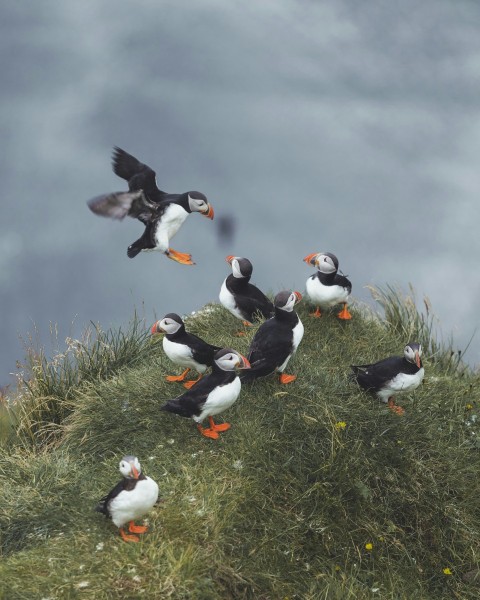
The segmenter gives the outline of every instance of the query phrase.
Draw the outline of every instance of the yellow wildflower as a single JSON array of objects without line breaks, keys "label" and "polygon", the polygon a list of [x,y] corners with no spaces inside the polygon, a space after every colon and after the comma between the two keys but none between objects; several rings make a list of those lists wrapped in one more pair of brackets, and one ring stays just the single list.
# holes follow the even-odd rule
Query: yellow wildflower
[{"label": "yellow wildflower", "polygon": [[338,565],[335,566],[335,571],[338,572],[341,570],[341,567]]},{"label": "yellow wildflower", "polygon": [[448,567],[447,567],[443,569],[443,573],[448,576],[453,575],[453,574],[450,568]]},{"label": "yellow wildflower", "polygon": [[468,410],[472,410],[473,409],[473,405],[471,403],[467,403],[465,407],[467,411]]},{"label": "yellow wildflower", "polygon": [[369,542],[365,544],[365,549],[368,551],[372,551],[373,548],[373,544]]},{"label": "yellow wildflower", "polygon": [[340,421],[335,424],[335,428],[338,430],[344,430],[346,427],[346,422]]}]

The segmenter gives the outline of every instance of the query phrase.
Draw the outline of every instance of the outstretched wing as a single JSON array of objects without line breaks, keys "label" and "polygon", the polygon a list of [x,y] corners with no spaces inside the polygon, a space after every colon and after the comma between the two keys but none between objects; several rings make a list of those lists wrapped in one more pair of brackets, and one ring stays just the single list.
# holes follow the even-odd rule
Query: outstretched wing
[{"label": "outstretched wing", "polygon": [[128,181],[130,191],[134,191],[143,189],[146,194],[155,198],[160,193],[164,193],[156,186],[156,176],[155,171],[119,147],[114,147],[112,159],[112,166],[115,173],[120,177]]},{"label": "outstretched wing", "polygon": [[142,189],[134,192],[115,192],[98,196],[93,198],[87,202],[90,209],[96,214],[102,216],[120,220],[127,216],[139,219],[142,223],[147,224],[151,222],[153,218],[159,214],[158,209],[159,205],[147,199]]}]

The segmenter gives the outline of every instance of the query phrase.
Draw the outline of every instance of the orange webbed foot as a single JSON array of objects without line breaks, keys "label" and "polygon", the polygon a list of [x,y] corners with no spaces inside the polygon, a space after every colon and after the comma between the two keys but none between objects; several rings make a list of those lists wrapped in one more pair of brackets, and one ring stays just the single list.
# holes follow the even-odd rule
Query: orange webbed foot
[{"label": "orange webbed foot", "polygon": [[148,527],[146,526],[139,526],[135,525],[134,521],[130,521],[129,524],[129,532],[134,533],[142,534],[148,531]]},{"label": "orange webbed foot", "polygon": [[186,389],[189,389],[195,385],[202,377],[202,375],[199,375],[197,379],[193,380],[186,381],[183,385]]},{"label": "orange webbed foot", "polygon": [[315,311],[311,313],[309,313],[309,316],[316,318],[320,318],[322,315],[322,314],[319,307],[317,307]]},{"label": "orange webbed foot", "polygon": [[340,319],[344,320],[348,320],[352,319],[352,315],[351,314],[347,309],[347,305],[348,304],[344,303],[344,307],[340,313],[338,313],[337,317]]},{"label": "orange webbed foot", "polygon": [[171,248],[169,248],[167,254],[168,258],[169,258],[181,264],[193,265],[196,264],[192,261],[192,257],[191,254],[179,252]]},{"label": "orange webbed foot", "polygon": [[391,411],[400,416],[402,416],[406,413],[404,408],[397,405],[396,404],[393,398],[388,399],[388,406]]},{"label": "orange webbed foot", "polygon": [[279,380],[281,384],[288,384],[296,380],[297,378],[297,376],[295,375],[291,375],[281,373]]},{"label": "orange webbed foot", "polygon": [[237,337],[242,337],[246,336],[246,333],[243,331],[239,331],[234,334]]},{"label": "orange webbed foot", "polygon": [[213,439],[218,439],[219,435],[217,432],[211,429],[204,428],[200,425],[196,425],[200,433],[204,436]]},{"label": "orange webbed foot", "polygon": [[121,536],[124,541],[129,542],[139,542],[140,540],[140,538],[138,536],[134,535],[130,535],[125,532],[123,528],[120,528],[119,531]]},{"label": "orange webbed foot", "polygon": [[211,430],[215,432],[221,432],[230,429],[231,425],[228,423],[219,424],[215,424],[213,418],[209,416],[210,430]]},{"label": "orange webbed foot", "polygon": [[173,382],[179,382],[183,381],[190,370],[188,367],[184,372],[177,376],[171,375],[166,377],[166,381]]}]

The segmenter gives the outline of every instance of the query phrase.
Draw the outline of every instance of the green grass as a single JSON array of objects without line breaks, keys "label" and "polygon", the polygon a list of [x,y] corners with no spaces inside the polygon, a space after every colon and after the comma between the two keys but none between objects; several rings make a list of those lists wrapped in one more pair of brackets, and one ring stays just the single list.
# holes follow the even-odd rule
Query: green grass
[{"label": "green grass", "polygon": [[[480,411],[479,376],[463,366],[460,355],[436,340],[431,312],[417,313],[414,302],[389,289],[375,292],[386,313],[384,320],[358,305],[350,323],[339,322],[332,312],[317,320],[308,318],[308,307],[301,303],[298,311],[305,325],[305,337],[289,371],[298,374],[297,382],[281,387],[275,377],[244,385],[239,401],[223,416],[233,425],[217,442],[200,436],[192,421],[158,411],[160,404],[183,391],[180,385],[165,383],[164,374],[176,372],[138,318],[128,332],[106,332],[112,342],[105,357],[95,339],[80,350],[81,372],[76,373],[78,355],[69,359],[68,378],[58,357],[54,371],[43,357],[29,382],[28,407],[18,416],[17,436],[0,458],[0,533],[1,537],[0,596],[10,599],[59,598],[273,599],[473,599],[479,597],[480,515],[480,430],[476,418]],[[151,528],[139,544],[124,544],[111,523],[92,510],[96,502],[118,479],[117,462],[126,452],[138,454],[145,472],[158,482],[164,502],[149,514]],[[426,383],[413,395],[398,399],[407,412],[402,418],[356,388],[349,378],[349,364],[373,361],[398,352],[415,337],[425,346]],[[254,330],[244,338],[232,337],[238,322],[217,305],[187,321],[187,328],[218,345],[229,345],[245,353]],[[111,347],[130,349],[112,353]]]}]

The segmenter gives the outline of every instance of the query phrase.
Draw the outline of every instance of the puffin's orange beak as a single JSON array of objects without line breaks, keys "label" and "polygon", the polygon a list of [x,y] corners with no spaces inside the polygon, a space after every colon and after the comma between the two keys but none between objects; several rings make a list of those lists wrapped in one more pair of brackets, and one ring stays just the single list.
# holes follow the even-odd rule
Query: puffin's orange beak
[{"label": "puffin's orange beak", "polygon": [[208,218],[211,219],[215,218],[214,217],[214,210],[212,205],[208,203],[208,208],[205,212],[201,213]]},{"label": "puffin's orange beak", "polygon": [[139,475],[139,473],[137,469],[136,468],[133,463],[129,463],[131,464],[132,472],[134,479],[138,479]]},{"label": "puffin's orange beak", "polygon": [[251,365],[248,359],[242,355],[240,353],[239,357],[241,362],[239,368],[244,369],[252,368],[251,367]]},{"label": "puffin's orange beak", "polygon": [[296,291],[292,292],[294,293],[297,299],[297,302],[300,302],[302,299],[302,294],[300,292]]},{"label": "puffin's orange beak", "polygon": [[313,253],[308,255],[302,260],[305,262],[309,264],[315,265],[315,259],[318,253]]},{"label": "puffin's orange beak", "polygon": [[417,350],[415,353],[415,362],[418,368],[421,368],[421,363],[420,356]]},{"label": "puffin's orange beak", "polygon": [[232,260],[236,257],[233,255],[228,255],[225,260],[229,264],[231,264]]},{"label": "puffin's orange beak", "polygon": [[151,330],[151,334],[153,335],[162,333],[166,333],[165,332],[159,325],[160,321],[158,321],[152,326]]}]

